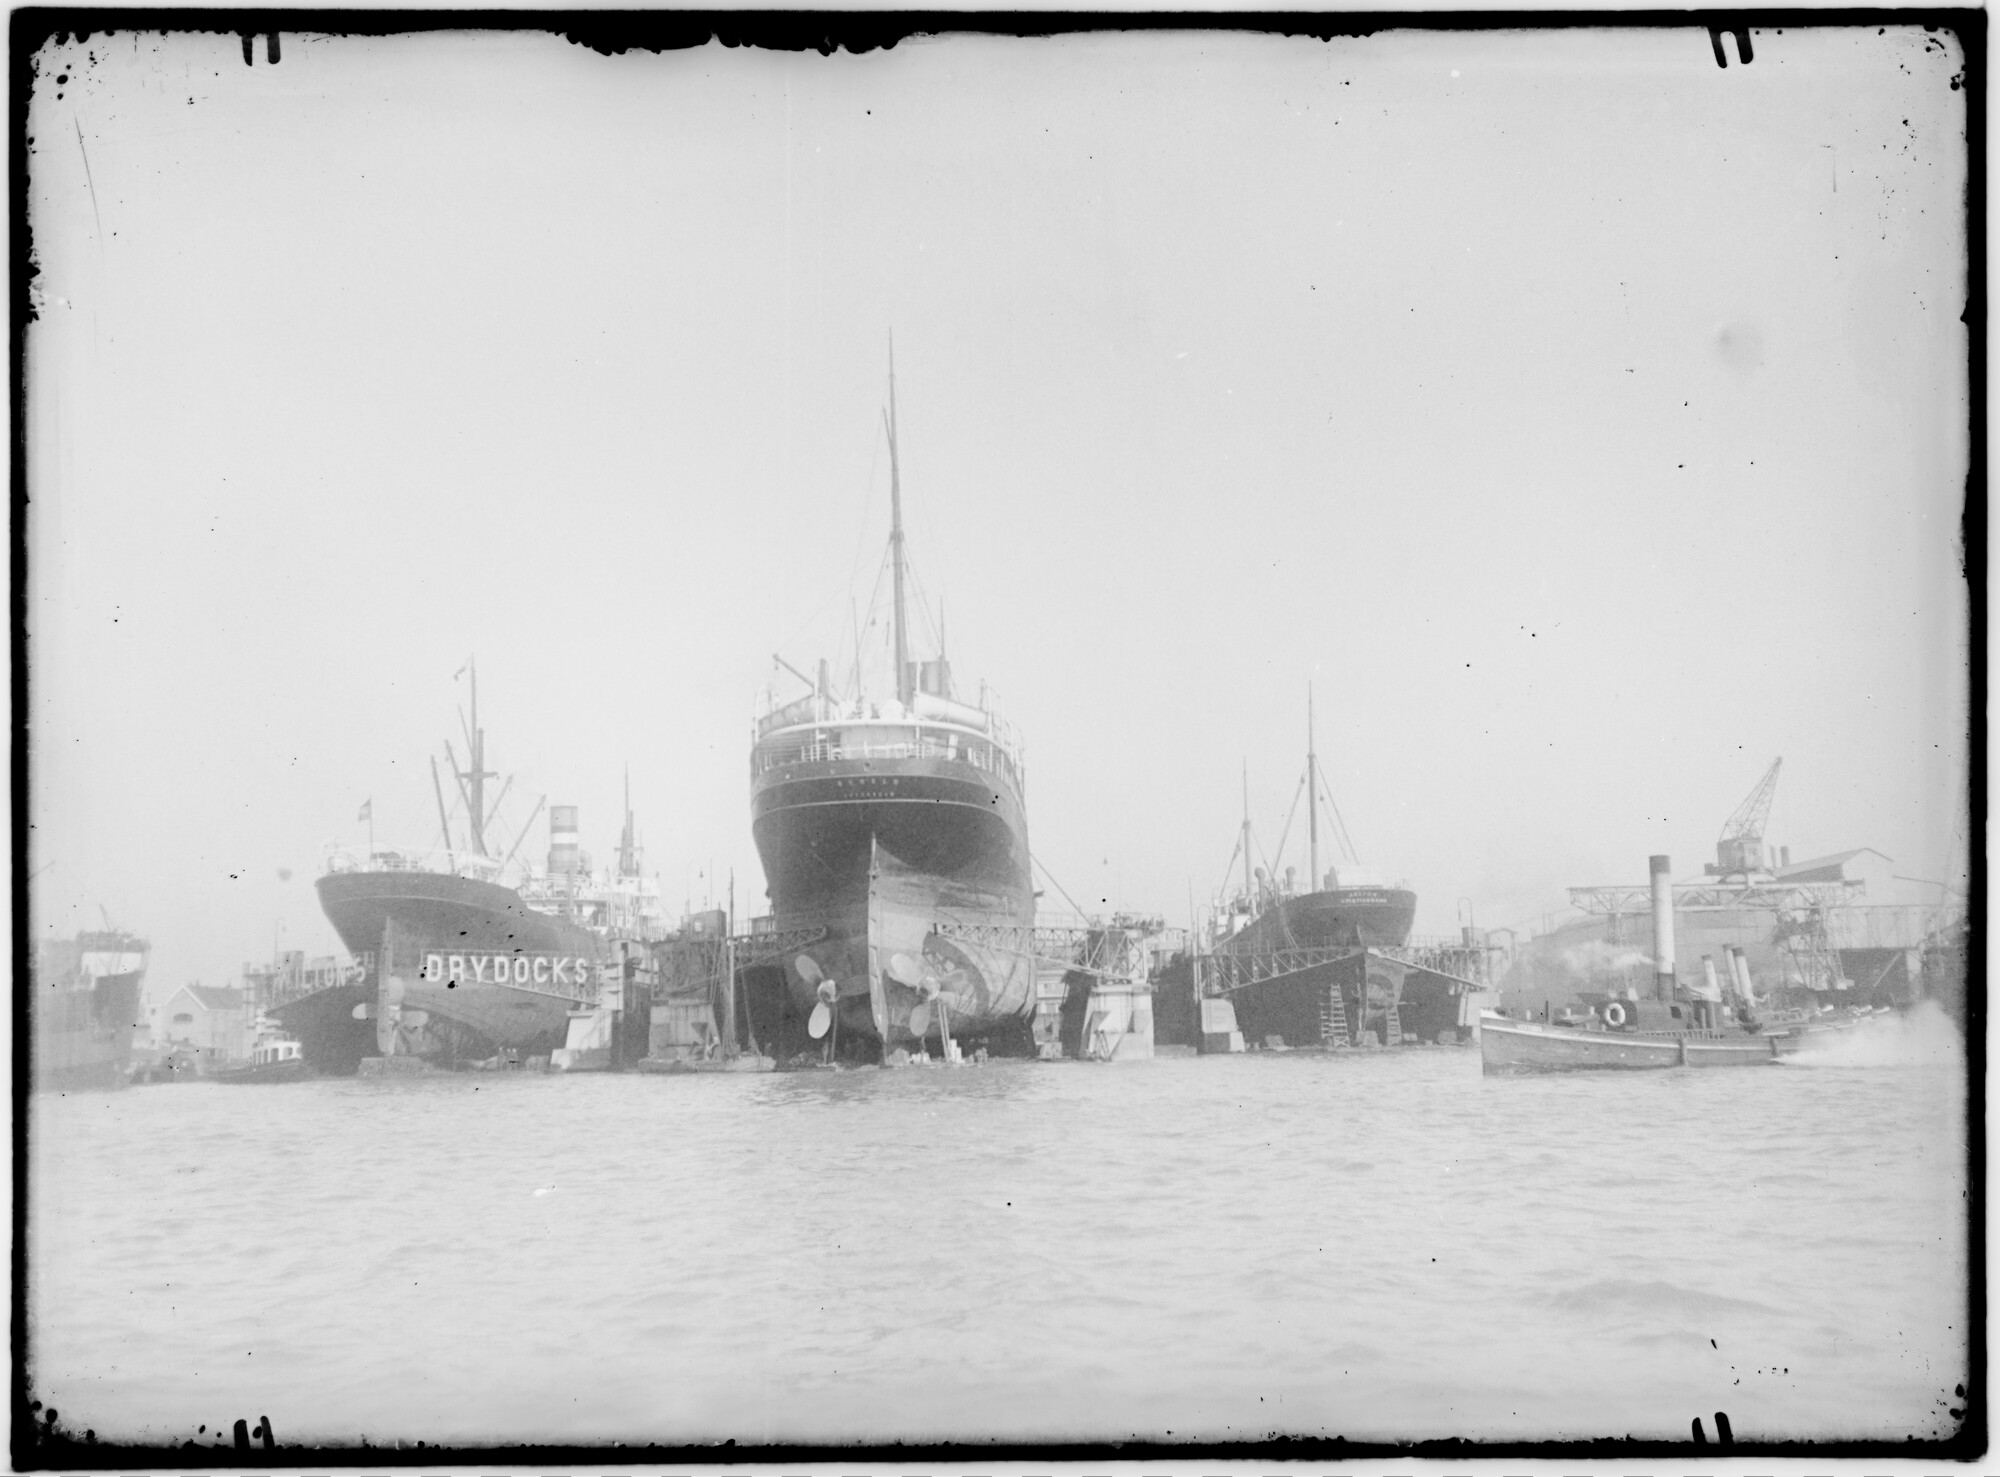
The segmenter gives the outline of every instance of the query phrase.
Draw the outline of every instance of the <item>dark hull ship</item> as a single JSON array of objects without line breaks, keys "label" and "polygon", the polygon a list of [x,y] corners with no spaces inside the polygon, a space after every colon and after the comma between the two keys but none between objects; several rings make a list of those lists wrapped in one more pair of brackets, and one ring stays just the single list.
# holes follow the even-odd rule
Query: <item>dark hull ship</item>
[{"label": "dark hull ship", "polygon": [[1455,992],[1464,984],[1430,970],[1413,970],[1402,960],[1370,951],[1400,950],[1409,942],[1417,900],[1410,888],[1383,883],[1352,860],[1352,849],[1329,794],[1326,799],[1349,863],[1320,872],[1320,804],[1322,792],[1309,702],[1309,741],[1301,793],[1307,802],[1310,891],[1294,891],[1289,868],[1282,880],[1252,867],[1253,839],[1246,805],[1239,847],[1244,869],[1242,890],[1221,906],[1213,946],[1217,954],[1267,957],[1348,950],[1348,956],[1301,969],[1275,970],[1275,976],[1237,987],[1229,993],[1238,1027],[1247,1042],[1302,1047],[1361,1043],[1398,1044],[1407,1036],[1433,1040],[1458,1031],[1459,1006]]},{"label": "dark hull ship", "polygon": [[1036,973],[1031,954],[1035,909],[1019,747],[983,692],[976,704],[957,699],[946,659],[911,660],[892,371],[889,409],[892,527],[888,556],[893,568],[893,681],[873,696],[864,693],[858,652],[852,692],[834,694],[824,660],[810,694],[774,709],[759,722],[751,760],[752,827],[774,912],[762,925],[805,942],[750,984],[751,1026],[775,1038],[780,1056],[814,1048],[874,1060],[893,1050],[983,1044],[1004,1051],[1030,1051]]},{"label": "dark hull ship", "polygon": [[500,880],[513,856],[495,857],[486,839],[498,802],[487,804],[484,734],[478,723],[476,669],[472,669],[472,715],[466,726],[469,762],[462,771],[447,746],[447,755],[466,812],[464,834],[453,837],[440,784],[436,786],[444,854],[419,858],[371,846],[362,858],[335,856],[316,886],[324,914],[362,967],[360,980],[275,1004],[268,1014],[302,1043],[307,1061],[319,1073],[352,1073],[367,1055],[401,1055],[464,1061],[546,1053],[564,1045],[571,1010],[597,1003],[602,967],[618,958],[619,940],[662,937],[657,885],[641,874],[629,802],[615,871],[596,877],[578,844],[576,807],[550,806],[550,847],[546,869],[511,887]]},{"label": "dark hull ship", "polygon": [[134,935],[109,929],[81,933],[69,939],[45,939],[38,948],[30,981],[31,1056],[30,1083],[31,1090],[76,1091],[125,1086],[129,1076],[134,1036],[146,1017],[140,994],[149,952],[149,944]]}]

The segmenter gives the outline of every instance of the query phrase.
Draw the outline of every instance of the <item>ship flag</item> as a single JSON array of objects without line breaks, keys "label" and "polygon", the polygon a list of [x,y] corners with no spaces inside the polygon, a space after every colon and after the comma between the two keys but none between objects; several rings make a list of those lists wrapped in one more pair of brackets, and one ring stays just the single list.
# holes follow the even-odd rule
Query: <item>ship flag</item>
[{"label": "ship flag", "polygon": [[357,822],[368,822],[372,820],[372,797],[363,803],[357,816]]}]

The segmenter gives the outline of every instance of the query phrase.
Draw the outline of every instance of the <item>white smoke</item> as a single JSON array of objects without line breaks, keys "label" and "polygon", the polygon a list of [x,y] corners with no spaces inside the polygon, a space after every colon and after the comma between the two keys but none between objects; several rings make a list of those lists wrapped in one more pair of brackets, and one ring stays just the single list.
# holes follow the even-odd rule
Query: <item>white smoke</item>
[{"label": "white smoke", "polygon": [[1651,969],[1652,957],[1648,954],[1602,941],[1592,941],[1565,949],[1561,956],[1564,967],[1574,974],[1594,977],[1608,973],[1636,968]]},{"label": "white smoke", "polygon": [[1783,1060],[1789,1065],[1851,1067],[1904,1067],[1946,1065],[1962,1060],[1963,1046],[1959,1032],[1935,1001],[1923,1001],[1907,1012],[1870,1017],[1849,1030],[1825,1037],[1824,1041]]}]

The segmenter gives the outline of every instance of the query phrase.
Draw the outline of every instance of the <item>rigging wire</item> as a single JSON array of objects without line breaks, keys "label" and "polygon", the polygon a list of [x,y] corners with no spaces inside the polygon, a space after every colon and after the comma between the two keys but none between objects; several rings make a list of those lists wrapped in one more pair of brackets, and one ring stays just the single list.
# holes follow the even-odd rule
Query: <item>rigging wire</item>
[{"label": "rigging wire", "polygon": [[[1306,792],[1307,777],[1302,774],[1300,783],[1295,790],[1294,796],[1277,848],[1277,858],[1281,863],[1291,826],[1295,820],[1300,800]],[[1274,886],[1277,879],[1274,867],[1272,878]]]},{"label": "rigging wire", "polygon": [[1031,861],[1034,867],[1040,870],[1043,876],[1058,892],[1069,905],[1073,913],[1080,918],[1086,918],[1084,912],[1037,856],[1031,854]]}]

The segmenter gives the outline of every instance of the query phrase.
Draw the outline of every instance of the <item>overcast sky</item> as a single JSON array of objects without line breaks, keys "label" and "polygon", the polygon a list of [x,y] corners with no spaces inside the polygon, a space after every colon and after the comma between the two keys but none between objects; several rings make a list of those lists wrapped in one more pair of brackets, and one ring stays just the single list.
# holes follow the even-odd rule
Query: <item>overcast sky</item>
[{"label": "overcast sky", "polygon": [[721,49],[608,57],[540,33],[285,39],[278,66],[226,36],[114,35],[44,49],[30,116],[37,320],[30,330],[30,798],[37,935],[113,920],[153,939],[153,993],[289,948],[337,949],[311,890],[329,844],[361,844],[369,799],[378,841],[434,844],[431,775],[476,653],[491,760],[513,779],[505,840],[540,798],[581,805],[585,846],[613,849],[625,764],[649,859],[675,903],[735,884],[739,914],[764,908],[747,811],[749,728],[778,652],[799,668],[849,647],[888,533],[887,338],[893,329],[910,557],[946,621],[960,684],[989,680],[1027,742],[1030,839],[1049,876],[1080,903],[1186,914],[1222,881],[1249,776],[1252,822],[1273,849],[1304,762],[1309,683],[1327,779],[1362,857],[1418,890],[1420,933],[1541,918],[1577,883],[1642,880],[1651,852],[1698,876],[1724,821],[1778,754],[1786,759],[1769,835],[1797,856],[1874,845],[1914,877],[1947,878],[1965,847],[1966,601],[1956,542],[1967,465],[1963,101],[1951,38],[1874,27],[1756,32],[1754,64],[1718,68],[1703,30],[1401,33],[1328,43],[1217,33],[916,40],[858,57]]}]

